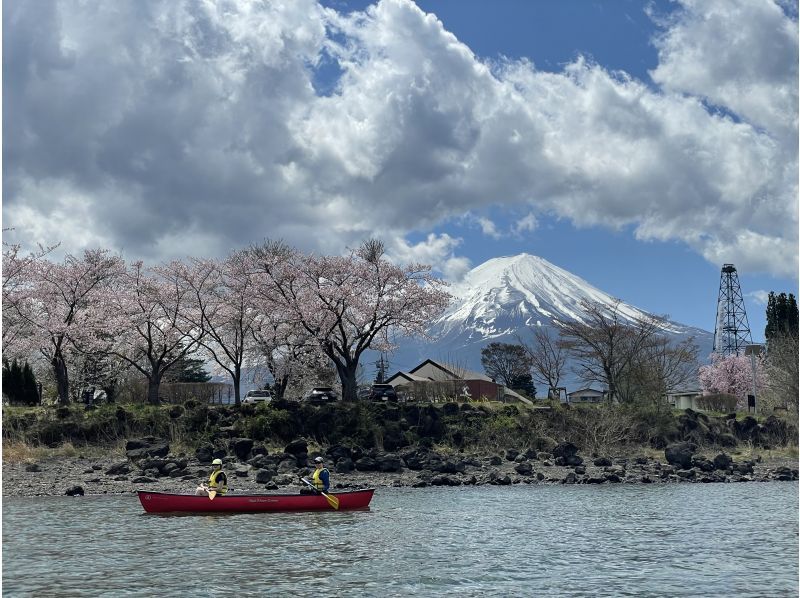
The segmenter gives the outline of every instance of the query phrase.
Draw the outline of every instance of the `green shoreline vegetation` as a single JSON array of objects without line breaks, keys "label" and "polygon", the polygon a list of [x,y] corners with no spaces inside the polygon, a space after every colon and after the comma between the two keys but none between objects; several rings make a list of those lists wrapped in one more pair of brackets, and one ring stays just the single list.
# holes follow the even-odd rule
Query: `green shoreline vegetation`
[{"label": "green shoreline vegetation", "polygon": [[546,408],[486,402],[399,404],[341,402],[317,407],[294,401],[281,400],[259,405],[211,405],[192,400],[179,405],[107,404],[96,406],[3,406],[3,462],[31,461],[49,457],[84,455],[101,456],[124,456],[127,438],[151,436],[167,440],[174,451],[193,455],[202,445],[226,449],[232,438],[248,438],[268,449],[281,447],[300,437],[319,449],[339,444],[391,452],[405,447],[422,446],[445,452],[469,451],[490,454],[508,449],[550,451],[560,442],[572,442],[582,454],[661,455],[666,444],[679,441],[692,441],[702,450],[723,450],[748,456],[757,454],[797,459],[798,422],[790,416],[708,413],[616,405],[563,405],[551,402]]}]

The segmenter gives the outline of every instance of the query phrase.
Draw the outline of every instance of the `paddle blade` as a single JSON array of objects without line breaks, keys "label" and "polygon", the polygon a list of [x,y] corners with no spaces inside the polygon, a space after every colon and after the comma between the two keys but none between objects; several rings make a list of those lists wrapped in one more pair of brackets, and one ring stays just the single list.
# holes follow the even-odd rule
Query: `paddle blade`
[{"label": "paddle blade", "polygon": [[330,506],[336,510],[340,509],[339,508],[339,499],[336,497],[328,494],[324,494],[325,497]]},{"label": "paddle blade", "polygon": [[208,493],[209,499],[212,500],[214,499],[217,493],[217,492],[213,490],[209,490]]}]

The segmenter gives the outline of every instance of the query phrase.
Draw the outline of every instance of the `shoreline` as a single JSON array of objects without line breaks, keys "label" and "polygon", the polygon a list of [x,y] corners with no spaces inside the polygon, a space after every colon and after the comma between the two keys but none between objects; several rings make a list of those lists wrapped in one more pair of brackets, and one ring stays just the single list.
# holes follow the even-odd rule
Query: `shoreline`
[{"label": "shoreline", "polygon": [[[692,467],[681,468],[650,457],[625,457],[588,459],[585,465],[556,465],[549,458],[544,460],[494,455],[459,455],[458,459],[444,458],[433,453],[435,465],[429,469],[416,463],[412,470],[404,460],[395,471],[359,471],[341,472],[331,465],[331,491],[364,488],[537,484],[548,485],[573,484],[659,484],[682,483],[730,483],[798,480],[798,461],[792,458],[759,456],[748,460],[732,460],[725,467],[713,468],[704,465],[715,461],[701,457]],[[2,497],[17,497],[79,495],[132,494],[139,490],[191,494],[200,483],[207,481],[212,466],[193,457],[180,455],[137,460],[119,457],[88,458],[84,457],[50,457],[34,462],[7,462],[2,465]],[[263,468],[257,457],[246,462],[226,457],[224,469],[228,475],[229,491],[241,494],[298,493],[303,486],[298,477],[311,475],[312,467],[288,467],[285,460],[277,470]],[[382,455],[391,460],[399,459],[396,455]]]}]

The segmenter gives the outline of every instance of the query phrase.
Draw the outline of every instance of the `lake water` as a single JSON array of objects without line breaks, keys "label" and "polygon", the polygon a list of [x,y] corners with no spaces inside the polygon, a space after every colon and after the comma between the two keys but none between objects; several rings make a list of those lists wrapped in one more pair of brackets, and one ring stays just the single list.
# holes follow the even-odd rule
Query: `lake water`
[{"label": "lake water", "polygon": [[379,488],[369,511],[199,516],[164,516],[144,514],[136,496],[4,498],[2,512],[2,596],[446,596],[798,596],[798,485],[794,483],[577,486],[530,486],[408,489]]}]

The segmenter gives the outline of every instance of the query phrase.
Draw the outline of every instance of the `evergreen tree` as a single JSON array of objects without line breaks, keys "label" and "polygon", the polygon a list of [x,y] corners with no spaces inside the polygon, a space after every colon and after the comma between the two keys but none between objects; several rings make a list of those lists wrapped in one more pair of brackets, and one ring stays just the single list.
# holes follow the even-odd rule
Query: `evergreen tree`
[{"label": "evergreen tree", "polygon": [[171,383],[204,383],[210,381],[212,377],[204,368],[205,364],[204,360],[184,355],[175,362],[170,368],[165,375],[164,380]]},{"label": "evergreen tree", "polygon": [[768,342],[776,338],[789,336],[795,338],[798,336],[798,307],[794,294],[781,293],[777,295],[773,292],[769,292],[768,301],[766,311],[767,322],[765,330],[765,337]]},{"label": "evergreen tree", "polygon": [[29,364],[25,362],[24,366],[20,366],[15,358],[13,362],[4,361],[2,374],[3,392],[8,398],[10,403],[15,404],[23,404],[34,405],[39,403],[39,397],[36,380],[32,370]]},{"label": "evergreen tree", "polygon": [[522,393],[534,399],[536,395],[536,390],[530,373],[525,373],[513,377],[509,382],[508,387],[512,390]]}]

